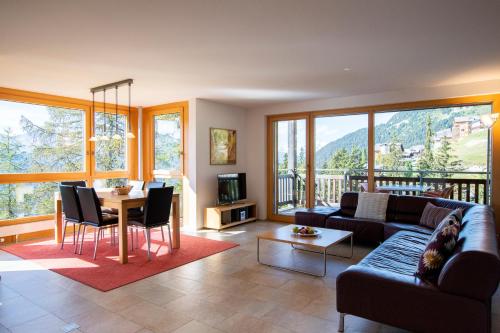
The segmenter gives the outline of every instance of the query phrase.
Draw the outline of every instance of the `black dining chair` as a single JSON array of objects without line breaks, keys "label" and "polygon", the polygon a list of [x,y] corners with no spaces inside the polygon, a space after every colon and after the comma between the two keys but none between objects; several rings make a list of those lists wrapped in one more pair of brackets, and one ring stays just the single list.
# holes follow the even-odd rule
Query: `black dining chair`
[{"label": "black dining chair", "polygon": [[150,250],[151,248],[151,229],[160,227],[161,229],[163,242],[165,241],[163,230],[163,226],[167,225],[169,240],[169,253],[172,253],[172,242],[170,225],[169,221],[174,188],[175,187],[166,187],[162,188],[152,188],[149,190],[144,209],[144,215],[141,217],[130,217],[128,220],[128,224],[131,228],[132,234],[132,248],[133,246],[133,228],[136,228],[136,244],[138,244],[138,229],[144,229],[147,243],[147,250],[148,260],[151,260]]},{"label": "black dining chair", "polygon": [[84,181],[63,181],[59,184],[61,185],[65,185],[77,187],[86,187],[86,182]]},{"label": "black dining chair", "polygon": [[[89,188],[79,187],[77,190],[83,215],[83,232],[79,254],[82,254],[82,251],[86,228],[88,226],[94,227],[94,253],[93,258],[95,261],[99,239],[102,238],[101,231],[107,228],[113,228],[117,226],[118,222],[118,216],[112,214],[102,213],[99,199],[94,188]],[[111,241],[114,242],[114,233],[112,229],[111,235],[112,233]],[[77,242],[78,242],[79,235],[78,233]]]},{"label": "black dining chair", "polygon": [[77,192],[76,187],[71,185],[60,185],[59,187],[61,198],[62,206],[62,210],[64,214],[64,221],[62,239],[61,250],[63,249],[65,240],[67,226],[68,222],[73,224],[73,243],[75,246],[75,254],[76,252],[76,243],[75,239],[76,235],[76,226],[78,223],[78,229],[80,232],[80,228],[83,221],[83,216]]},{"label": "black dining chair", "polygon": [[153,182],[148,182],[146,186],[146,189],[159,188],[164,188],[165,186],[165,182],[159,182],[151,181]]}]

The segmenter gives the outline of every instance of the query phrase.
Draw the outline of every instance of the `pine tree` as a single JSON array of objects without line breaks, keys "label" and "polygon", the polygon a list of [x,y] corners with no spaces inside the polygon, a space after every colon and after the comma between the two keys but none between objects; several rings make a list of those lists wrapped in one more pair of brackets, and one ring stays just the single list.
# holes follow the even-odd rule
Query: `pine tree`
[{"label": "pine tree", "polygon": [[[452,154],[452,147],[448,137],[444,136],[441,140],[441,144],[436,152],[434,169],[442,171],[455,171],[461,169],[462,161],[456,159],[456,156]],[[446,173],[440,174],[444,177],[449,177],[453,173]]]},{"label": "pine tree", "polygon": [[426,131],[424,148],[422,152],[420,157],[417,162],[418,169],[423,171],[427,170],[431,170],[434,166],[434,158],[432,148],[432,142],[433,134],[431,126],[431,119],[429,114],[427,114],[426,121]]},{"label": "pine tree", "polygon": [[[391,141],[389,145],[389,153],[381,157],[382,168],[386,170],[399,170],[403,165],[403,153],[397,135],[393,134],[391,137]],[[394,175],[398,175],[396,172]]]},{"label": "pine tree", "polygon": [[[11,128],[6,128],[2,134],[0,134],[0,173],[21,173],[25,171],[26,158],[24,152],[22,151],[23,147],[16,137]],[[17,186],[14,184],[0,184],[0,219],[9,219],[16,218],[18,214],[19,206],[17,202],[16,194],[15,190]]]}]

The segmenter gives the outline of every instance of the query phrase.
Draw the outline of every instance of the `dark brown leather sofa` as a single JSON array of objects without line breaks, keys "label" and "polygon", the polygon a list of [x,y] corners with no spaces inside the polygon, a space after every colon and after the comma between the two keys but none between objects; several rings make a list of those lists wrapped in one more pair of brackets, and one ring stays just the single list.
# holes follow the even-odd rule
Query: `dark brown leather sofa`
[{"label": "dark brown leather sofa", "polygon": [[[339,331],[343,331],[344,314],[350,314],[416,332],[491,332],[491,297],[497,288],[500,277],[500,261],[497,247],[494,217],[490,207],[443,199],[391,195],[388,206],[386,222],[354,219],[354,214],[357,201],[357,193],[346,193],[343,198],[340,209],[325,220],[325,227],[347,230],[352,230],[358,242],[375,244],[383,242],[360,262],[340,274],[337,279],[337,310],[340,314]],[[453,254],[446,263],[435,286],[414,276],[420,257],[433,230],[417,225],[425,205],[429,201],[436,205],[451,208],[461,207],[465,210],[458,243]]]}]

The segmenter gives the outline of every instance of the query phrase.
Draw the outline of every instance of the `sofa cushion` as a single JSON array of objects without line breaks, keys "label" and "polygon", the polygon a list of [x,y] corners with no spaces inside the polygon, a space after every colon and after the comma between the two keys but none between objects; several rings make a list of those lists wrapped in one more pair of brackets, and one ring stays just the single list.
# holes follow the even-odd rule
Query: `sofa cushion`
[{"label": "sofa cushion", "polygon": [[313,208],[305,208],[297,210],[295,214],[295,224],[308,226],[315,227],[325,227],[325,222],[328,217],[337,212],[340,208],[330,207],[315,207]]},{"label": "sofa cushion", "polygon": [[395,221],[402,223],[415,224],[419,224],[424,209],[428,202],[435,203],[437,199],[433,198],[421,197],[415,196],[401,195],[397,197]]},{"label": "sofa cushion", "polygon": [[389,197],[389,194],[383,193],[375,193],[361,192],[358,196],[358,203],[355,214],[355,218],[364,218],[377,220],[384,221],[386,220],[386,214]]},{"label": "sofa cushion", "polygon": [[401,231],[388,239],[364,258],[358,265],[383,270],[389,272],[411,276],[414,276],[419,260],[430,238],[430,234],[417,233],[409,231]]},{"label": "sofa cushion", "polygon": [[443,220],[433,232],[425,249],[420,258],[416,274],[420,278],[434,283],[436,282],[444,265],[453,252],[458,238],[462,216],[462,212],[461,209],[456,209]]},{"label": "sofa cushion", "polygon": [[325,227],[328,228],[340,230],[353,231],[353,239],[355,243],[360,244],[378,245],[383,240],[384,226],[384,222],[375,220],[355,218],[354,217],[333,215],[326,219]]},{"label": "sofa cushion", "polygon": [[392,222],[386,222],[384,225],[384,239],[388,239],[389,238],[395,234],[400,231],[411,231],[419,233],[429,235],[430,237],[431,233],[432,235],[433,229],[423,226],[404,223]]},{"label": "sofa cushion", "polygon": [[420,220],[419,224],[430,228],[435,229],[438,225],[446,216],[452,212],[452,209],[441,207],[436,206],[429,202],[428,202],[425,207]]}]

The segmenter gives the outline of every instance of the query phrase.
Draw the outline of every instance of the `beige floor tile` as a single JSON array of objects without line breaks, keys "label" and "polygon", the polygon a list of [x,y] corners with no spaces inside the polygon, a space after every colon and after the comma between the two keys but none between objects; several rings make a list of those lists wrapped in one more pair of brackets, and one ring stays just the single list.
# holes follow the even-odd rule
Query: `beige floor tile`
[{"label": "beige floor tile", "polygon": [[34,332],[55,333],[61,333],[63,328],[66,323],[57,317],[51,314],[47,314],[47,315],[40,317],[17,326],[15,326],[10,329],[12,333],[30,333]]},{"label": "beige floor tile", "polygon": [[69,321],[79,324],[83,332],[90,333],[111,332],[113,331],[123,333],[135,333],[143,327],[121,316],[100,307],[96,307],[94,310],[72,317]]},{"label": "beige floor tile", "polygon": [[223,332],[219,330],[211,327],[195,320],[194,320],[174,331],[174,333],[220,333]]},{"label": "beige floor tile", "polygon": [[215,327],[221,330],[228,333],[248,333],[252,332],[267,333],[284,333],[289,332],[286,328],[275,325],[272,322],[241,313],[237,313]]},{"label": "beige floor tile", "polygon": [[20,325],[49,314],[49,313],[42,308],[31,302],[27,299],[23,297],[19,296],[20,297],[11,298],[7,300],[0,303],[0,324],[4,326],[9,329],[15,326]]},{"label": "beige floor tile", "polygon": [[193,319],[192,315],[180,312],[169,311],[163,308],[153,304],[145,302],[143,302],[132,306],[121,312],[122,316],[138,324],[155,332],[170,332],[184,325]]},{"label": "beige floor tile", "polygon": [[335,332],[337,326],[334,322],[314,317],[303,313],[282,308],[276,308],[276,309],[266,314],[263,318],[289,330],[296,332]]}]

